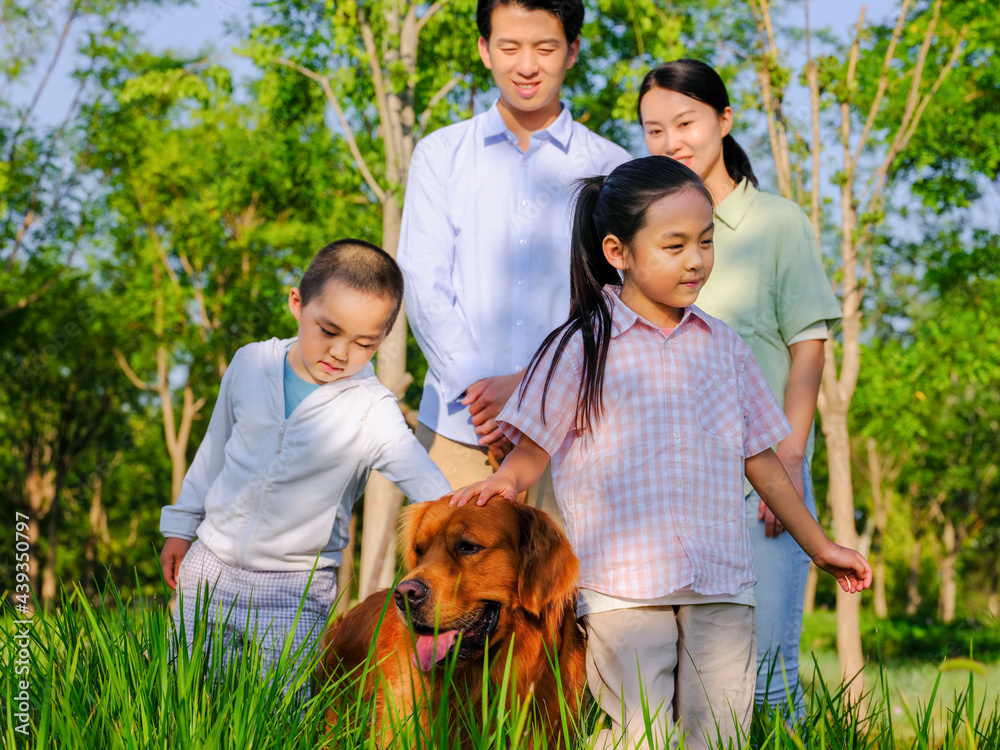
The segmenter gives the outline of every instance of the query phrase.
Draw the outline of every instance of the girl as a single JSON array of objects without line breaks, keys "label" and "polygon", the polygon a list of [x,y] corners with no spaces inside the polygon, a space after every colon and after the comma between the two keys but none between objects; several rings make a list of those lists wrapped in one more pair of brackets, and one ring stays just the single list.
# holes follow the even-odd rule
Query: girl
[{"label": "girl", "polygon": [[[493,477],[455,492],[453,505],[500,495],[512,501],[540,477],[551,456],[557,499],[581,566],[579,610],[588,634],[588,679],[592,693],[612,719],[613,729],[599,740],[639,742],[645,733],[660,746],[674,731],[675,717],[690,747],[707,747],[710,737],[735,738],[749,726],[755,668],[752,554],[743,510],[742,480],[744,473],[819,567],[835,575],[846,592],[868,587],[872,571],[860,554],[832,543],[805,508],[770,446],[788,435],[788,425],[747,347],[733,330],[693,305],[714,264],[711,196],[695,173],[675,160],[654,156],[623,164],[607,176],[584,179],[575,208],[571,256],[571,312],[569,320],[546,339],[530,365],[518,398],[510,400],[497,421],[516,446]],[[645,701],[652,718],[647,728],[642,712]]]},{"label": "girl", "polygon": [[[640,88],[639,115],[649,153],[666,155],[684,163],[698,173],[714,197],[718,262],[711,284],[699,298],[699,306],[733,327],[749,346],[792,427],[792,433],[776,445],[776,453],[810,512],[816,515],[810,472],[813,422],[824,361],[824,338],[842,314],[824,270],[810,223],[799,206],[790,200],[757,191],[757,181],[747,156],[729,133],[734,118],[724,83],[712,68],[697,60],[677,60],[648,73]],[[769,585],[757,588],[757,628],[758,674],[755,695],[758,704],[784,705],[791,694],[796,713],[805,713],[797,666],[809,560],[749,485],[744,485],[756,577]]]}]

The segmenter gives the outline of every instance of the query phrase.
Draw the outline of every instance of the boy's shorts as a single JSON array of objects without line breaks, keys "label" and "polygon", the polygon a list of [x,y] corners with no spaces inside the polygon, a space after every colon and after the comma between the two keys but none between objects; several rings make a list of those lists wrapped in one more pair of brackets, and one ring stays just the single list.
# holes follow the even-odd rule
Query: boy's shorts
[{"label": "boy's shorts", "polygon": [[[218,558],[201,541],[195,541],[182,561],[178,575],[178,601],[173,614],[180,638],[182,625],[188,653],[192,653],[196,630],[196,618],[209,627],[203,643],[210,659],[212,648],[222,647],[222,664],[233,658],[240,658],[247,643],[253,639],[261,648],[262,669],[265,673],[277,664],[287,637],[291,636],[289,665],[297,665],[311,649],[302,647],[319,639],[331,608],[336,598],[337,571],[333,567],[310,571],[255,571],[230,566]],[[205,607],[206,590],[210,594],[207,611]]]}]

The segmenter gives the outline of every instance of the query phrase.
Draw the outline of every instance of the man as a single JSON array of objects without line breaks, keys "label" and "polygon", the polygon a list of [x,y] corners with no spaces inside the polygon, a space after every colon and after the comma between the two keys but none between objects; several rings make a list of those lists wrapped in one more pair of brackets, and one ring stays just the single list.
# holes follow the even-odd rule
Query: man
[{"label": "man", "polygon": [[[564,76],[578,57],[584,10],[580,0],[480,0],[477,11],[480,56],[496,82],[501,98],[486,112],[428,135],[417,144],[410,167],[398,257],[406,282],[406,310],[416,337],[429,363],[419,414],[418,438],[455,488],[486,478],[511,447],[494,420],[516,389],[531,358],[545,336],[567,318],[569,310],[569,260],[572,198],[575,179],[608,172],[631,158],[625,150],[574,122],[567,106],[558,99]],[[528,494],[527,501],[560,519],[552,491],[549,472]]]}]

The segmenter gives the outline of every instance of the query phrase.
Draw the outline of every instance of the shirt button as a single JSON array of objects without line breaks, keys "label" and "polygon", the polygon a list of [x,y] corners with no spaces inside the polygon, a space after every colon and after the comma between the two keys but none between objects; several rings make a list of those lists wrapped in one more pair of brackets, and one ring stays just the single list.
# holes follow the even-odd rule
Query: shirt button
[{"label": "shirt button", "polygon": [[676,481],[676,487],[681,490],[684,486],[684,482],[680,479]]},{"label": "shirt button", "polygon": [[519,372],[523,369],[521,366],[517,366],[513,369],[515,373]]},{"label": "shirt button", "polygon": [[516,321],[516,325],[520,326],[523,325],[523,320],[521,319],[517,319]]},{"label": "shirt button", "polygon": [[671,386],[670,389],[670,393],[672,394],[676,394],[678,391],[677,386]]},{"label": "shirt button", "polygon": [[687,536],[688,532],[688,527],[686,526],[682,526],[680,530],[680,535],[683,536]]},{"label": "shirt button", "polygon": [[518,286],[522,286],[524,284],[524,280],[519,280],[521,279],[517,280],[517,284]]},{"label": "shirt button", "polygon": [[673,433],[673,437],[676,438],[680,438],[681,434],[679,430],[674,430]]},{"label": "shirt button", "polygon": [[526,200],[522,200],[521,203],[522,206],[526,206],[528,205],[528,201]]},{"label": "shirt button", "polygon": [[523,246],[527,244],[526,240],[525,239],[521,239],[519,242],[519,244]]},{"label": "shirt button", "polygon": [[663,344],[665,350],[670,350],[671,346],[670,342],[666,340],[665,340]]}]

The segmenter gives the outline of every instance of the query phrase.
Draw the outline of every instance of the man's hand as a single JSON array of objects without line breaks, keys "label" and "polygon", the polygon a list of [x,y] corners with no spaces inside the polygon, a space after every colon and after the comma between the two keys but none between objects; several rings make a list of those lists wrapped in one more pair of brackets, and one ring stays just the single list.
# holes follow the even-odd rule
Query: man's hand
[{"label": "man's hand", "polygon": [[498,470],[503,460],[510,452],[514,448],[514,444],[505,436],[501,435],[501,437],[488,445],[488,454],[494,471]]},{"label": "man's hand", "polygon": [[176,590],[177,586],[177,577],[181,563],[191,546],[192,542],[181,538],[167,537],[160,557],[165,581],[170,588]]},{"label": "man's hand", "polygon": [[485,378],[475,382],[467,389],[465,398],[460,402],[464,405],[469,406],[472,422],[475,427],[476,434],[480,436],[479,445],[491,445],[504,437],[495,420],[506,403],[517,389],[523,376],[523,372],[507,375]]}]

